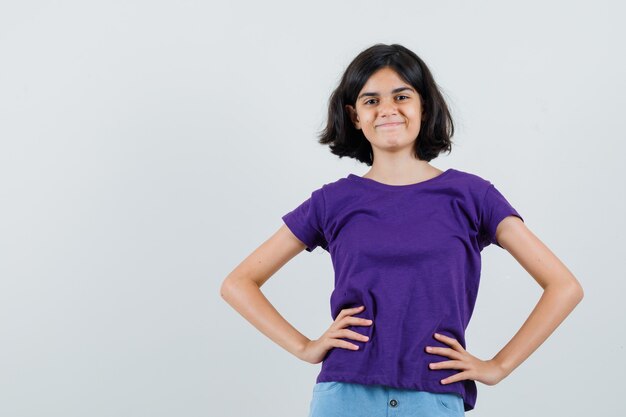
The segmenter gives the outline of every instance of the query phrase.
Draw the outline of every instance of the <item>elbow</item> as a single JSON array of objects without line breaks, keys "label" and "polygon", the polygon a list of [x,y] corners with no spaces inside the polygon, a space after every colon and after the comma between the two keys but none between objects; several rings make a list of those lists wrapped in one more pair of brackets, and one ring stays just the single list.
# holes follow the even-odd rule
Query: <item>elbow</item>
[{"label": "elbow", "polygon": [[577,304],[581,302],[584,297],[584,291],[581,285],[578,281],[575,281],[570,287],[568,291],[570,296],[575,302],[575,304]]},{"label": "elbow", "polygon": [[575,279],[571,282],[558,284],[547,286],[543,291],[547,290],[554,293],[559,294],[563,301],[569,304],[577,305],[584,297],[584,292],[582,287],[578,281]]},{"label": "elbow", "polygon": [[584,291],[581,284],[580,283],[574,276],[573,278],[573,283],[572,288],[573,296],[579,303],[584,297]]},{"label": "elbow", "polygon": [[227,301],[232,298],[232,295],[237,292],[242,285],[244,285],[246,280],[237,277],[233,275],[229,275],[223,282],[220,287],[220,295],[223,299]]},{"label": "elbow", "polygon": [[558,285],[559,291],[565,294],[570,298],[576,301],[576,303],[580,302],[584,297],[584,291],[581,284],[575,276],[570,273],[567,275],[567,279],[562,280]]},{"label": "elbow", "polygon": [[232,280],[227,277],[222,283],[220,287],[220,295],[222,299],[227,300],[232,290],[233,285]]},{"label": "elbow", "polygon": [[582,300],[584,297],[584,291],[581,285],[579,284],[578,283],[576,294],[577,294],[578,302],[582,301]]}]

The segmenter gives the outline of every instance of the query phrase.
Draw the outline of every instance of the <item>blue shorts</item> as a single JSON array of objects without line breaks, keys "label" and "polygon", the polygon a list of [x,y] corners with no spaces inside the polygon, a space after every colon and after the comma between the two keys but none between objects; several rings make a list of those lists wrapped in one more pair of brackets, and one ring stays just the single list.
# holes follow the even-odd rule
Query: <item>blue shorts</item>
[{"label": "blue shorts", "polygon": [[355,383],[337,382],[321,382],[314,385],[310,407],[309,417],[460,417],[464,416],[464,406],[463,399],[460,395],[453,393],[436,393],[407,389],[402,389],[379,385],[364,385]]}]

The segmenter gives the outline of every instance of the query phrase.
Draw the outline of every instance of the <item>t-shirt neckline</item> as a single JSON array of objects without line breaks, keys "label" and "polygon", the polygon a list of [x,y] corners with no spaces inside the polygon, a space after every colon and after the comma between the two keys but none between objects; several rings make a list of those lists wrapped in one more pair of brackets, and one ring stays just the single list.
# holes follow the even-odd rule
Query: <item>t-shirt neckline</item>
[{"label": "t-shirt neckline", "polygon": [[447,175],[455,169],[449,168],[440,174],[432,178],[422,181],[416,183],[400,185],[394,185],[382,183],[372,179],[363,177],[350,173],[348,176],[348,178],[362,183],[363,184],[380,189],[389,190],[404,190],[408,189],[419,188],[425,185],[430,184],[439,180]]}]

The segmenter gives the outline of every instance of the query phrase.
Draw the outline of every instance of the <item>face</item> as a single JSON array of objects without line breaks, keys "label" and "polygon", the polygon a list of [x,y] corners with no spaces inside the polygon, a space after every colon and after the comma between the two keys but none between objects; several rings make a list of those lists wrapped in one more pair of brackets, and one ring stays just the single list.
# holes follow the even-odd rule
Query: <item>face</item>
[{"label": "face", "polygon": [[420,96],[412,86],[407,83],[392,69],[388,67],[384,67],[372,74],[358,94],[355,106],[347,105],[346,108],[356,129],[360,129],[373,147],[387,150],[412,149],[420,130],[421,121],[423,117]]}]

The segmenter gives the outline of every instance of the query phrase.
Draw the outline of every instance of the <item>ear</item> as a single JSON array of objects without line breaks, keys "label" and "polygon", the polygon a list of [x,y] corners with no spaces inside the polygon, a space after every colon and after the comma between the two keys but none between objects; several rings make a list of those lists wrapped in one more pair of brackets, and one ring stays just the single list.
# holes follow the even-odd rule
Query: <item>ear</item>
[{"label": "ear", "polygon": [[349,115],[352,122],[357,130],[361,129],[357,114],[355,108],[351,105],[345,105],[345,108]]}]

